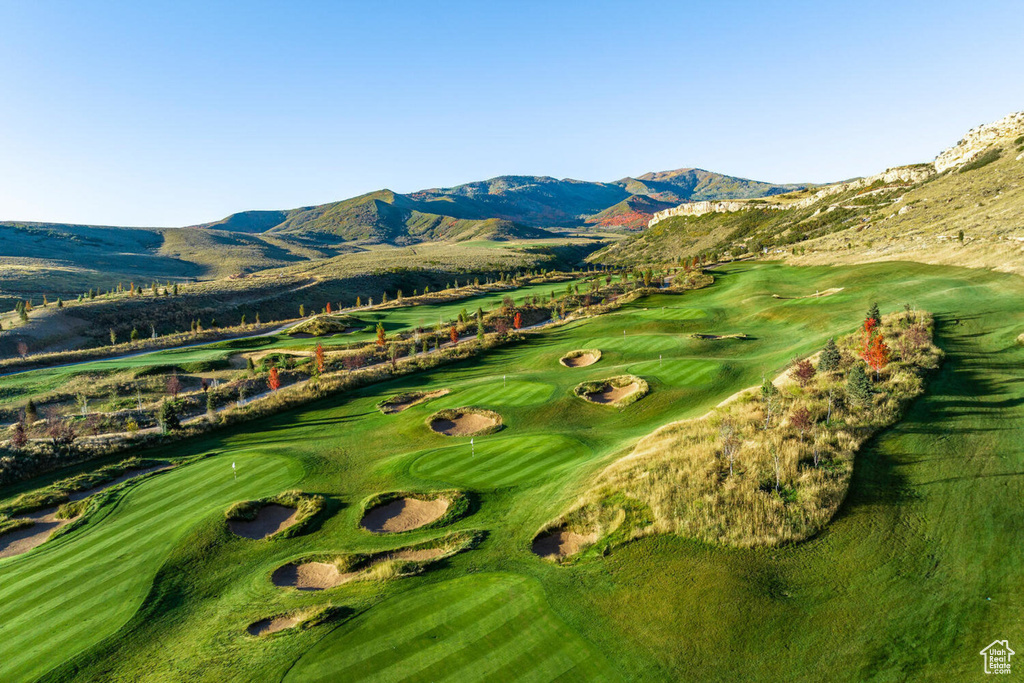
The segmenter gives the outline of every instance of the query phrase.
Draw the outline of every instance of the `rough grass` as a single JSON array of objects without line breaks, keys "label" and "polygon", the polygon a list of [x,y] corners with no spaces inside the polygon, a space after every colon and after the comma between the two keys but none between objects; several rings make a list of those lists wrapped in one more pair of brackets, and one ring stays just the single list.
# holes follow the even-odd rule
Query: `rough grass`
[{"label": "rough grass", "polygon": [[[651,527],[633,529],[634,535],[653,532],[672,533],[708,542],[742,546],[767,546],[803,540],[819,532],[833,517],[846,495],[856,452],[871,435],[899,420],[909,403],[924,392],[924,373],[937,367],[943,353],[931,343],[935,325],[930,314],[919,312],[884,315],[880,331],[893,350],[892,359],[872,385],[873,397],[863,406],[850,392],[845,378],[851,368],[864,363],[847,352],[839,372],[819,373],[805,386],[788,385],[771,396],[753,391],[699,419],[673,423],[641,441],[632,453],[605,470],[569,515],[574,530],[615,532],[625,511],[620,500],[636,500],[654,513]],[[839,346],[856,351],[862,336],[858,333],[842,339]],[[793,423],[796,411],[806,411],[807,425],[799,430]],[[549,529],[567,525],[567,520],[550,523]]]}]

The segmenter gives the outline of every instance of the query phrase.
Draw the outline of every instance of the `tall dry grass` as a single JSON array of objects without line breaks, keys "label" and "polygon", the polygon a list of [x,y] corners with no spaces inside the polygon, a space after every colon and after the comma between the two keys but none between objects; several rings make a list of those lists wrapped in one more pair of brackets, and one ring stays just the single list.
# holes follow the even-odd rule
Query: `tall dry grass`
[{"label": "tall dry grass", "polygon": [[550,525],[603,535],[621,525],[622,500],[632,500],[648,508],[651,523],[631,529],[630,537],[651,533],[673,533],[715,543],[742,546],[767,546],[803,540],[817,533],[832,519],[846,495],[856,452],[869,437],[898,420],[909,402],[924,392],[924,373],[938,366],[942,353],[933,343],[934,323],[929,313],[909,312],[885,316],[880,329],[891,349],[891,362],[872,381],[872,397],[860,404],[847,387],[847,374],[855,364],[864,364],[858,356],[860,335],[851,335],[839,341],[842,359],[836,372],[818,372],[808,384],[783,383],[770,400],[758,386],[701,418],[672,423],[643,439],[629,455],[607,467],[573,509]]}]

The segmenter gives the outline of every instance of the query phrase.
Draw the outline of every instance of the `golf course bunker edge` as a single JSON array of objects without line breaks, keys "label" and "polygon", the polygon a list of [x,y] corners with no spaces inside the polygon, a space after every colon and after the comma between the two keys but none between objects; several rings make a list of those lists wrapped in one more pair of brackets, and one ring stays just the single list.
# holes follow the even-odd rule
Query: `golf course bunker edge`
[{"label": "golf course bunker edge", "polygon": [[488,434],[499,431],[503,425],[501,416],[493,411],[477,408],[464,407],[453,409],[448,409],[437,412],[428,421],[429,426],[432,431],[447,436],[461,437]]},{"label": "golf course bunker edge", "polygon": [[561,357],[559,361],[561,365],[570,368],[586,367],[592,365],[601,359],[602,353],[599,349],[579,349],[570,352]]},{"label": "golf course bunker edge", "polygon": [[560,560],[578,553],[584,548],[597,541],[597,532],[583,534],[563,528],[543,532],[534,539],[531,549],[534,554],[545,560]]},{"label": "golf course bunker edge", "polygon": [[375,496],[367,501],[364,505],[360,526],[371,533],[380,534],[400,533],[430,526],[442,526],[464,515],[469,509],[469,500],[465,494],[456,490],[450,490],[426,493],[392,492]]},{"label": "golf course bunker edge", "polygon": [[601,380],[584,382],[576,386],[573,391],[578,398],[599,405],[609,405],[617,407],[625,407],[637,401],[649,392],[649,384],[641,378],[633,375],[621,375]]}]

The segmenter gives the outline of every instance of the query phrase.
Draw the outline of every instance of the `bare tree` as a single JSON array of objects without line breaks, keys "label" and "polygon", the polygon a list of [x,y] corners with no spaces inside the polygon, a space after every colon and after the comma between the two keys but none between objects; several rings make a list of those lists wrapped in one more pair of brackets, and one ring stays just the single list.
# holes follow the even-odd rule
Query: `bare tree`
[{"label": "bare tree", "polygon": [[777,494],[780,490],[781,480],[781,450],[779,440],[772,438],[774,439],[769,440],[769,451],[773,461],[775,476],[775,490]]},{"label": "bare tree", "polygon": [[779,410],[781,402],[778,390],[771,381],[764,377],[761,388],[762,407],[765,418],[765,422],[764,429],[766,430],[770,428],[772,416]]},{"label": "bare tree", "polygon": [[87,395],[83,392],[79,392],[76,396],[76,403],[79,408],[80,412],[83,417],[87,416],[88,412],[88,407],[89,399]]},{"label": "bare tree", "polygon": [[729,473],[732,477],[734,473],[734,462],[741,443],[734,426],[731,421],[726,420],[722,422],[719,430],[721,439],[721,447],[722,453],[727,459],[729,463]]},{"label": "bare tree", "polygon": [[176,373],[170,376],[167,383],[167,393],[176,399],[182,389],[182,385]]}]

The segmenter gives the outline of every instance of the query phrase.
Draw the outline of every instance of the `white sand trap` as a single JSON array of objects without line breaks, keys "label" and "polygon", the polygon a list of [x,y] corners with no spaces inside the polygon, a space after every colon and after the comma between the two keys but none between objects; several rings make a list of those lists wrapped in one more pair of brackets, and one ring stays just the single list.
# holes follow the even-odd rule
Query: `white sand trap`
[{"label": "white sand trap", "polygon": [[601,404],[608,404],[617,402],[623,399],[639,390],[639,384],[635,382],[621,387],[606,386],[604,390],[586,395],[589,401]]},{"label": "white sand trap", "polygon": [[[73,521],[75,518],[57,519],[58,506],[43,509],[22,515],[15,515],[13,519],[26,519],[32,521],[33,525],[0,536],[0,559],[25,553],[47,541],[54,532]],[[164,465],[138,470],[131,470],[104,484],[90,489],[69,494],[69,502],[78,501],[128,480],[148,473],[170,469],[173,465]]]},{"label": "white sand trap", "polygon": [[269,504],[260,509],[255,519],[250,521],[244,520],[229,520],[228,524],[231,531],[241,537],[252,539],[264,539],[295,524],[298,513],[297,509],[275,504]]},{"label": "white sand trap", "polygon": [[532,551],[543,559],[557,559],[572,555],[580,551],[584,546],[594,543],[597,539],[597,533],[583,534],[565,530],[561,530],[536,538],[532,545]]},{"label": "white sand trap", "polygon": [[451,391],[448,389],[441,389],[435,391],[423,394],[417,397],[411,398],[405,401],[393,403],[388,403],[384,405],[383,410],[384,414],[393,414],[401,412],[413,406],[441,396],[447,395]]},{"label": "white sand trap", "polygon": [[820,291],[810,295],[788,297],[775,294],[771,295],[777,299],[796,299],[817,298],[830,296],[844,290],[843,286],[838,288],[832,288]]},{"label": "white sand trap", "polygon": [[596,354],[585,353],[574,357],[563,357],[560,361],[561,364],[567,367],[573,368],[584,367],[594,364],[600,359]]},{"label": "white sand trap", "polygon": [[293,616],[280,616],[261,620],[249,625],[247,630],[250,635],[257,636],[267,635],[291,628],[301,623],[301,618]]},{"label": "white sand trap", "polygon": [[362,521],[362,526],[373,533],[394,533],[412,530],[431,523],[444,516],[449,506],[449,500],[445,498],[438,498],[431,500],[422,500],[415,498],[400,498],[369,510],[365,515]]},{"label": "white sand trap", "polygon": [[436,432],[450,436],[466,436],[490,429],[497,425],[497,421],[493,418],[477,413],[464,413],[453,419],[436,419],[431,422],[431,428]]}]

